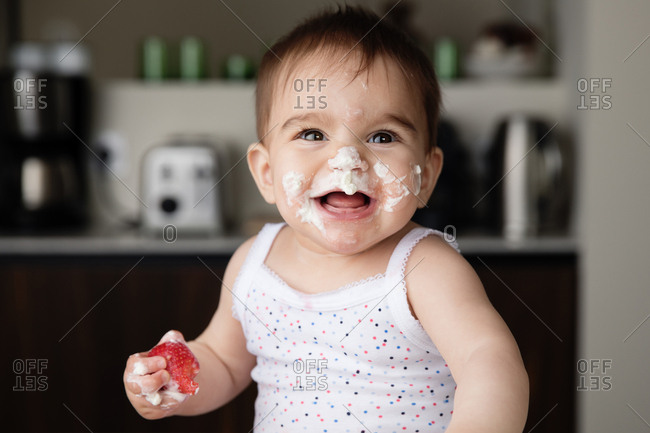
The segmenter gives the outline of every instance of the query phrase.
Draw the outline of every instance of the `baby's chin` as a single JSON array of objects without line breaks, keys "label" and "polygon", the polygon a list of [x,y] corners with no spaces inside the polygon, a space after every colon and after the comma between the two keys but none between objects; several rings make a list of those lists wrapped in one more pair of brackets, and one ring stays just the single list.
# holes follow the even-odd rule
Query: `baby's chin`
[{"label": "baby's chin", "polygon": [[350,227],[356,225],[353,223],[325,223],[325,233],[323,234],[324,242],[328,245],[332,252],[348,255],[356,254],[366,249],[380,239],[363,239],[368,236],[357,228],[359,227]]},{"label": "baby's chin", "polygon": [[384,240],[386,236],[380,235],[379,227],[372,224],[367,224],[358,225],[350,222],[342,223],[324,222],[324,231],[322,231],[310,224],[306,224],[301,228],[308,231],[307,236],[311,242],[317,246],[323,253],[350,256],[358,254],[365,251]]}]

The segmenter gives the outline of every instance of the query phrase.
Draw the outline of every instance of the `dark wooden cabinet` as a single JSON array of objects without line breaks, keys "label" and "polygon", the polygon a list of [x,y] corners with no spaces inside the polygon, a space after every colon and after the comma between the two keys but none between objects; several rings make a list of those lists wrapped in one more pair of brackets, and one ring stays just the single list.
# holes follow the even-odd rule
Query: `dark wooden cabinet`
[{"label": "dark wooden cabinet", "polygon": [[[64,258],[42,257],[25,259],[4,259],[0,261],[1,301],[2,316],[8,332],[2,351],[2,368],[6,373],[1,376],[2,385],[3,427],[7,431],[187,431],[247,432],[252,428],[253,406],[256,390],[253,385],[229,404],[218,411],[199,417],[176,417],[154,421],[145,420],[135,412],[125,396],[122,383],[122,374],[127,357],[132,353],[149,350],[168,329],[180,329],[188,339],[196,337],[207,325],[217,306],[221,282],[195,257],[68,257]],[[201,257],[220,279],[223,275],[228,257]],[[29,391],[25,385],[28,376],[40,376],[48,389]],[[40,373],[26,366],[31,359],[47,361],[47,367]],[[21,382],[23,390],[13,390]]]},{"label": "dark wooden cabinet", "polygon": [[[252,427],[256,390],[254,384],[228,405],[212,413],[197,417],[176,417],[155,421],[144,420],[133,410],[124,394],[121,377],[126,359],[132,353],[148,350],[169,329],[180,329],[188,339],[196,337],[208,323],[217,306],[222,278],[228,256],[201,256],[208,268],[195,256],[121,256],[53,257],[24,256],[0,258],[0,307],[6,334],[0,351],[3,373],[0,377],[3,413],[3,431],[186,431],[248,432]],[[509,325],[519,344],[531,381],[531,405],[526,432],[535,426],[535,432],[574,432],[576,264],[575,255],[500,255],[467,256],[484,283],[490,299]]]},{"label": "dark wooden cabinet", "polygon": [[523,432],[529,432],[534,428],[535,432],[566,433],[575,432],[576,365],[575,358],[576,336],[576,305],[577,271],[576,256],[572,254],[556,255],[488,255],[467,257],[481,279],[491,301],[510,328],[518,344],[529,376],[530,386],[530,403],[527,425]]}]

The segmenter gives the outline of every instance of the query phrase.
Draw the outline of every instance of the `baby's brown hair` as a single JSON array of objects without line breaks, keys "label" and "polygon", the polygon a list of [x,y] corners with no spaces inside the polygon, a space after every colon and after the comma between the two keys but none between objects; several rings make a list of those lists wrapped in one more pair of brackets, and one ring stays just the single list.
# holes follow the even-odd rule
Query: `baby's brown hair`
[{"label": "baby's brown hair", "polygon": [[358,7],[340,7],[336,10],[322,13],[307,20],[277,42],[264,54],[259,70],[256,94],[256,114],[258,139],[262,139],[265,134],[275,91],[283,74],[289,76],[300,60],[315,53],[319,53],[333,55],[339,53],[341,61],[350,54],[359,57],[359,67],[357,75],[367,70],[377,58],[383,56],[387,60],[395,62],[400,69],[408,85],[415,94],[420,93],[422,103],[426,113],[428,130],[428,151],[436,147],[436,136],[440,107],[440,90],[432,65],[427,57],[405,33],[386,22],[373,13]]}]

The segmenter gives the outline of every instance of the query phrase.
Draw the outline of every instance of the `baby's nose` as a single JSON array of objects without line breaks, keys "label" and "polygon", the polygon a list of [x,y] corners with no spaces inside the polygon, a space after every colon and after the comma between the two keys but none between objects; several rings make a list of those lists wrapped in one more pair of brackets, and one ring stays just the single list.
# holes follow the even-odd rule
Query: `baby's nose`
[{"label": "baby's nose", "polygon": [[350,171],[355,169],[359,169],[365,172],[368,168],[368,163],[362,159],[356,148],[352,146],[346,146],[338,149],[336,156],[328,160],[329,169],[335,170]]}]

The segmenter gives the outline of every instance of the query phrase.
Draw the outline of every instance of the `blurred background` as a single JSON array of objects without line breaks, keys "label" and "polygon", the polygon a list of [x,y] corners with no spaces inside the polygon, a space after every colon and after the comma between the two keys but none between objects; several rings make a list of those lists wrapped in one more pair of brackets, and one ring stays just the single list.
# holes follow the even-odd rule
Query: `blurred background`
[{"label": "blurred background", "polygon": [[[7,431],[248,431],[252,426],[254,386],[221,410],[201,417],[148,422],[139,418],[122,393],[121,374],[127,355],[152,347],[167,329],[176,328],[192,339],[206,326],[217,304],[221,278],[230,255],[245,238],[280,215],[262,200],[249,174],[244,157],[249,144],[257,142],[254,114],[255,76],[261,58],[271,44],[305,18],[335,2],[119,0],[0,0],[0,278],[2,314],[12,331],[2,352],[2,403],[9,415],[4,421]],[[646,76],[650,66],[650,4],[641,0],[616,5],[605,0],[367,1],[348,2],[367,7],[408,33],[430,58],[441,83],[444,107],[437,141],[445,153],[445,169],[429,205],[413,218],[454,238],[483,281],[492,302],[512,329],[531,377],[531,406],[526,431],[580,432],[643,431],[650,428],[650,377],[647,372],[650,307],[647,217],[650,213],[650,129],[648,125],[650,86]]]}]

